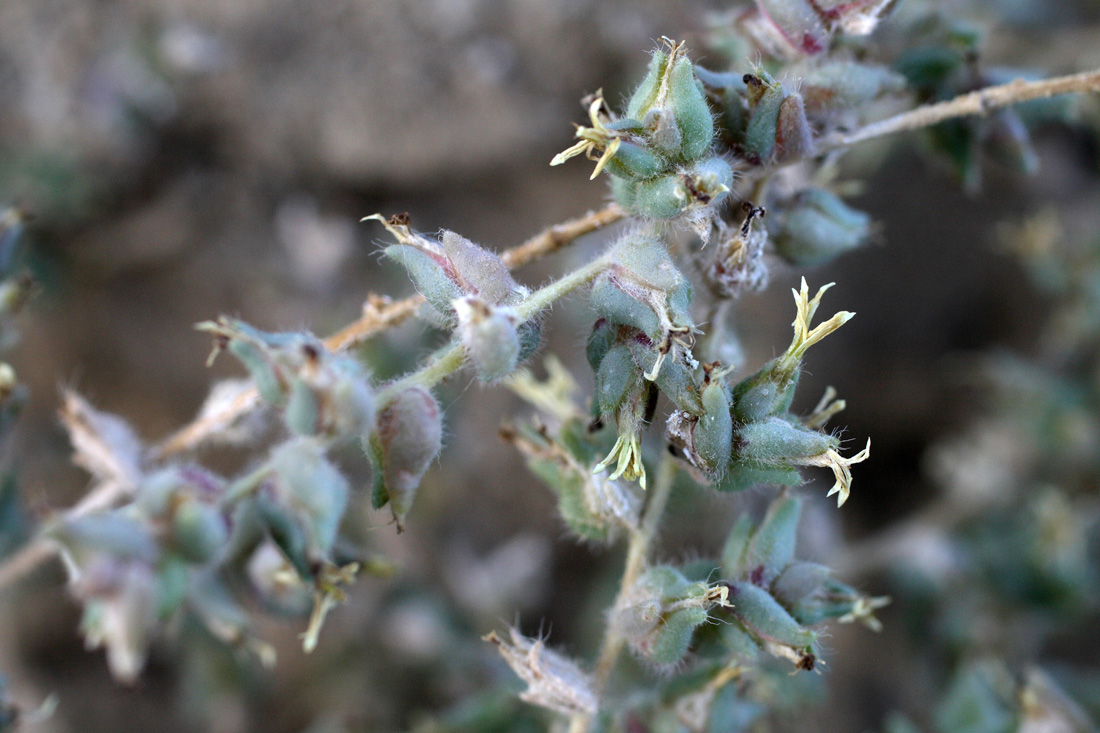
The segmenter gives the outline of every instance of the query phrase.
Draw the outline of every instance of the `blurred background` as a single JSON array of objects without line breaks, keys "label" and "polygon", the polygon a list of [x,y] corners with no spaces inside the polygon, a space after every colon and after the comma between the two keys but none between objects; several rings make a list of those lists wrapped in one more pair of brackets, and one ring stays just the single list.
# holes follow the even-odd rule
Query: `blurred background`
[{"label": "blurred background", "polygon": [[[8,0],[0,5],[0,200],[31,212],[27,255],[39,287],[7,357],[32,393],[10,450],[26,503],[39,514],[72,503],[87,485],[56,417],[59,385],[74,386],[101,409],[121,414],[150,442],[162,438],[194,416],[214,379],[240,373],[231,359],[204,366],[210,340],[192,325],[225,313],[270,331],[306,327],[325,335],[357,317],[368,292],[408,295],[408,279],[378,256],[381,226],[357,221],[366,214],[407,212],[418,230],[452,229],[494,250],[513,246],[543,227],[603,206],[608,190],[581,162],[550,169],[549,158],[569,144],[581,97],[602,87],[610,100],[622,99],[643,71],[656,38],[668,34],[701,49],[706,14],[727,4],[684,0],[223,0]],[[52,565],[0,600],[0,669],[24,705],[56,692],[61,703],[43,731],[262,731],[408,729],[509,674],[481,648],[478,636],[512,622],[583,658],[596,647],[622,561],[622,547],[581,546],[566,536],[548,492],[496,436],[500,421],[526,412],[516,397],[460,376],[443,389],[448,435],[442,458],[423,486],[406,534],[396,536],[384,513],[363,509],[351,517],[368,543],[398,567],[392,579],[364,578],[329,622],[317,653],[305,658],[296,643],[302,620],[261,616],[261,626],[280,651],[276,670],[247,669],[219,650],[164,638],[141,680],[130,689],[111,681],[101,653],[85,653],[60,568]],[[998,226],[1056,208],[1067,238],[1095,238],[1100,210],[1100,152],[1095,145],[1096,99],[1075,124],[1038,130],[1039,176],[987,168],[980,190],[968,192],[922,152],[918,138],[870,145],[848,158],[846,172],[864,184],[852,202],[880,222],[875,243],[821,270],[805,273],[775,266],[771,288],[737,303],[737,322],[749,371],[785,347],[790,337],[790,286],[806,274],[812,287],[836,280],[825,307],[857,311],[858,317],[812,352],[800,397],[808,410],[828,384],[849,402],[839,420],[854,447],[873,437],[872,459],[856,468],[852,500],[838,513],[825,498],[827,471],[804,489],[809,515],[801,554],[836,567],[840,578],[874,595],[899,593],[884,575],[883,533],[921,515],[944,491],[928,468],[950,438],[965,433],[989,402],[971,374],[974,355],[994,348],[1034,355],[1050,305],[999,243]],[[876,730],[891,709],[917,716],[943,684],[932,668],[907,664],[914,640],[902,597],[880,614],[886,631],[833,626],[814,714],[776,725],[785,730]],[[1100,67],[1100,4],[1083,0],[1000,3],[985,60],[1053,75]],[[661,541],[662,555],[676,561],[715,550],[738,512],[764,503],[769,491],[740,496],[694,495],[674,506]],[[440,335],[411,322],[365,346],[363,355],[381,378],[411,367]],[[541,350],[576,364],[591,318],[580,299],[555,310]],[[517,274],[534,286],[593,255],[610,235],[598,234]],[[1048,652],[1064,664],[1088,664],[1100,642],[1095,632]],[[202,459],[220,470],[235,470],[245,457],[211,450]],[[349,453],[340,462],[365,488],[370,474],[364,460]]]}]

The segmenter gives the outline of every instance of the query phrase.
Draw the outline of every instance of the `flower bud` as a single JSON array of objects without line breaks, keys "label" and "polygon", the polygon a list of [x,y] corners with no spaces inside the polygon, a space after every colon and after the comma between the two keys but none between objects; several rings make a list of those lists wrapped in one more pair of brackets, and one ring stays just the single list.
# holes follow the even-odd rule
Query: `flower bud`
[{"label": "flower bud", "polygon": [[694,630],[708,619],[708,609],[717,604],[725,603],[726,589],[688,581],[677,569],[669,566],[655,566],[646,570],[612,612],[612,624],[637,654],[647,661],[660,667],[667,667],[678,663],[688,651]]},{"label": "flower bud", "polygon": [[374,399],[369,385],[367,372],[356,359],[331,353],[310,333],[263,333],[241,322],[222,317],[217,323],[208,322],[199,325],[201,329],[214,333],[218,339],[216,350],[226,348],[246,365],[256,382],[258,391],[267,402],[284,409],[284,417],[291,432],[300,435],[324,434],[331,437],[365,434],[370,428],[374,418]]},{"label": "flower bud", "polygon": [[673,349],[670,358],[647,339],[636,338],[629,341],[629,347],[636,364],[648,375],[656,374],[652,383],[680,409],[694,415],[702,415],[704,410],[700,397],[701,385],[697,370],[698,363],[682,349]]},{"label": "flower bud", "polygon": [[[597,277],[588,296],[596,313],[616,326],[627,326],[639,330],[651,339],[657,339],[661,331],[661,319],[649,304],[651,292],[646,289],[631,287],[629,283],[611,273],[604,272]],[[642,297],[631,297],[635,293]]]},{"label": "flower bud", "polygon": [[800,373],[801,361],[807,350],[848,321],[855,314],[844,311],[839,312],[825,322],[811,327],[812,320],[824,294],[832,284],[826,285],[811,300],[804,277],[800,290],[792,290],[796,304],[796,318],[794,322],[794,339],[784,354],[768,363],[757,372],[736,385],[733,390],[734,415],[741,421],[748,422],[786,413],[791,403]]},{"label": "flower bud", "polygon": [[715,466],[715,473],[724,473],[724,464],[730,455],[732,435],[732,423],[728,390],[723,379],[713,379],[704,387],[701,397],[703,412],[696,427],[694,438],[694,446],[705,465]]},{"label": "flower bud", "polygon": [[689,332],[693,327],[690,316],[691,284],[676,268],[663,244],[649,237],[629,235],[614,246],[609,254],[610,267],[596,278],[590,292],[590,300],[598,314],[612,324],[631,327],[640,331],[654,343],[660,344],[666,341],[672,332]]},{"label": "flower bud", "polygon": [[[308,430],[310,423],[305,423],[299,434],[307,435],[320,433],[330,436],[362,436],[373,428],[375,410],[373,394],[369,385],[367,372],[359,362],[352,358],[333,354],[320,348],[320,343],[303,350],[304,362],[298,371],[299,381],[308,387],[311,393],[317,397],[318,405],[313,431]],[[287,419],[289,425],[291,408],[289,403],[287,409]],[[307,415],[313,411],[306,406]]]},{"label": "flower bud", "polygon": [[802,98],[799,93],[790,91],[761,70],[756,74],[745,74],[750,110],[750,117],[746,132],[745,145],[745,154],[750,161],[759,164],[766,164],[800,159],[812,155],[814,147],[812,132],[806,119]]},{"label": "flower bud", "polygon": [[586,343],[586,358],[593,371],[598,371],[599,367],[610,348],[617,343],[619,332],[619,324],[614,324],[604,317],[600,317],[593,326]]},{"label": "flower bud", "polygon": [[673,219],[686,210],[690,202],[690,193],[681,176],[674,171],[637,184],[633,191],[633,204],[630,210],[640,216],[660,220]]},{"label": "flower bud", "polygon": [[411,507],[422,477],[441,449],[442,435],[442,418],[439,404],[429,391],[419,387],[409,387],[395,396],[378,414],[376,431],[368,439],[368,453],[373,465],[373,492],[372,501],[375,508],[380,508],[388,502],[400,530],[404,519]]},{"label": "flower bud", "polygon": [[270,494],[261,494],[266,501],[263,509],[277,542],[304,579],[312,576],[313,570],[330,552],[346,508],[349,491],[347,481],[327,459],[320,445],[310,439],[295,439],[274,448],[270,459],[271,473]]},{"label": "flower bud", "polygon": [[[743,74],[732,72],[715,72],[696,66],[695,70],[697,77],[703,85],[713,109],[716,113],[717,135],[727,147],[737,148],[743,145],[746,127],[748,122],[748,109],[746,101],[746,85]],[[741,56],[736,56],[736,60],[740,61]]]},{"label": "flower bud", "polygon": [[596,375],[595,398],[600,414],[609,416],[619,410],[630,394],[641,386],[641,372],[628,346],[620,343],[609,349],[601,361]]},{"label": "flower bud", "polygon": [[823,454],[829,450],[835,450],[839,444],[839,440],[820,431],[808,429],[778,417],[769,417],[760,421],[747,423],[739,426],[736,431],[736,445],[735,454],[738,459],[759,463],[774,465],[791,464],[810,457]]},{"label": "flower bud", "polygon": [[453,316],[452,303],[464,294],[478,296],[491,305],[512,304],[520,299],[526,291],[514,281],[502,260],[496,255],[451,231],[443,231],[437,243],[413,232],[409,226],[407,215],[399,215],[386,219],[376,214],[362,219],[380,221],[399,243],[384,250],[387,255],[404,265],[427,301],[438,314],[448,319]]},{"label": "flower bud", "polygon": [[690,192],[693,204],[698,205],[705,205],[718,202],[731,190],[733,183],[733,171],[731,166],[724,158],[717,156],[703,159],[685,172],[685,180]]},{"label": "flower bud", "polygon": [[703,89],[695,77],[693,66],[686,56],[683,42],[677,44],[665,39],[669,47],[668,55],[660,50],[655,51],[647,75],[631,97],[626,113],[627,118],[640,120],[656,148],[683,161],[692,161],[706,153],[711,146],[713,135],[713,122]]},{"label": "flower bud", "polygon": [[729,583],[729,602],[732,606],[729,612],[743,629],[756,639],[759,644],[775,655],[794,659],[799,664],[808,656],[812,656],[817,639],[817,632],[804,627],[787,612],[768,591],[750,582]]},{"label": "flower bud", "polygon": [[260,397],[269,404],[278,407],[285,403],[287,387],[279,375],[274,365],[266,357],[262,350],[254,344],[243,341],[234,340],[230,342],[227,348],[247,369],[255,384]]},{"label": "flower bud", "polygon": [[629,272],[631,278],[639,284],[658,290],[670,292],[681,286],[686,279],[676,266],[665,245],[656,238],[633,232],[622,237],[611,246],[607,255],[610,266],[624,272]]},{"label": "flower bud", "polygon": [[807,624],[816,623],[823,619],[816,614],[807,613],[811,605],[821,594],[825,583],[831,573],[828,568],[820,564],[808,562],[791,562],[775,579],[771,587],[772,594],[800,623]]},{"label": "flower bud", "polygon": [[618,177],[630,180],[650,178],[660,173],[666,168],[667,164],[665,160],[641,145],[624,141],[619,146],[613,157],[608,161],[607,168],[609,172]]},{"label": "flower bud", "polygon": [[514,280],[502,260],[496,255],[451,231],[444,231],[440,239],[443,249],[446,253],[466,293],[478,295],[489,304],[497,305],[514,302],[525,291]]},{"label": "flower bud", "polygon": [[811,188],[801,191],[784,210],[771,237],[777,253],[787,261],[797,266],[811,266],[824,263],[859,246],[868,238],[871,228],[871,219],[867,214],[851,208],[833,193],[819,188]]},{"label": "flower bud", "polygon": [[695,164],[633,185],[625,184],[613,188],[617,202],[638,216],[661,220],[673,219],[685,214],[702,211],[723,199],[732,187],[733,179],[733,170],[723,158],[717,156],[701,160]]},{"label": "flower bud", "polygon": [[801,501],[791,496],[783,496],[773,502],[759,526],[753,528],[747,517],[742,517],[735,526],[727,540],[722,553],[722,570],[726,577],[747,581],[763,588],[768,588],[793,559],[801,508]]},{"label": "flower bud", "polygon": [[521,348],[517,328],[518,317],[514,309],[504,306],[494,306],[475,296],[466,296],[455,301],[453,306],[458,318],[458,333],[468,356],[471,360],[480,379],[486,382],[496,381],[508,375],[516,368]]},{"label": "flower bud", "polygon": [[163,469],[145,478],[138,488],[135,504],[139,511],[159,528],[165,545],[185,560],[194,563],[205,563],[226,546],[229,538],[229,522],[217,504],[224,491],[224,482],[218,477],[196,466],[182,466]]},{"label": "flower bud", "polygon": [[314,435],[318,433],[320,429],[321,406],[319,397],[316,393],[304,380],[294,379],[291,385],[288,399],[286,403],[285,416],[287,425],[292,433],[305,436]]},{"label": "flower bud", "polygon": [[205,563],[212,559],[227,543],[229,534],[228,524],[224,515],[215,506],[197,501],[187,501],[179,506],[172,517],[171,533],[174,546],[185,560],[195,563]]},{"label": "flower bud", "polygon": [[253,379],[261,398],[273,406],[284,407],[290,387],[290,373],[300,360],[300,348],[316,340],[311,335],[302,333],[270,333],[254,328],[245,322],[223,316],[216,322],[202,322],[195,327],[199,330],[209,332],[215,336],[215,347],[207,363],[212,361],[223,350],[228,350],[246,367]]},{"label": "flower bud", "polygon": [[709,373],[699,399],[701,410],[695,414],[683,409],[673,412],[666,425],[666,434],[671,443],[678,447],[686,460],[713,481],[724,475],[730,462],[733,430],[728,388],[722,379],[713,379]]},{"label": "flower bud", "polygon": [[452,316],[451,305],[464,292],[453,277],[453,272],[443,256],[434,252],[427,252],[414,246],[405,244],[396,244],[385,247],[384,254],[404,267],[412,279],[418,293],[424,296],[429,305],[442,316],[448,317]]}]

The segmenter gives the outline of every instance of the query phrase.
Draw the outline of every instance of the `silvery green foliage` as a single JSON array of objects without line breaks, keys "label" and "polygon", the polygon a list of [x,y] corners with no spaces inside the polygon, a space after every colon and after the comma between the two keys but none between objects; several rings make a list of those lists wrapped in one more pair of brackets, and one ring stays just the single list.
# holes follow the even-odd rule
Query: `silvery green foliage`
[{"label": "silvery green foliage", "polygon": [[373,428],[375,404],[364,367],[355,359],[329,352],[317,338],[307,333],[265,333],[239,321],[222,317],[218,322],[199,323],[199,328],[216,335],[216,353],[223,348],[237,357],[250,373],[262,398],[272,406],[282,410],[287,427],[297,435],[335,437],[366,434]]},{"label": "silvery green foliage", "polygon": [[[891,0],[757,0],[710,35],[713,70],[696,66],[685,45],[665,38],[619,114],[598,93],[585,101],[589,122],[553,164],[584,153],[609,174],[611,194],[630,224],[592,263],[533,293],[511,276],[506,260],[450,230],[430,238],[413,231],[406,215],[380,220],[394,240],[383,253],[405,269],[424,302],[418,315],[451,338],[422,368],[382,384],[351,354],[337,353],[309,332],[266,332],[229,317],[199,325],[242,364],[255,388],[230,391],[221,401],[259,400],[280,418],[281,430],[239,476],[220,477],[189,459],[167,462],[125,423],[68,392],[64,414],[78,463],[91,473],[93,506],[48,518],[40,534],[62,552],[89,647],[105,647],[112,674],[130,683],[140,674],[152,641],[185,618],[222,641],[271,663],[273,650],[255,635],[251,606],[310,614],[302,646],[314,650],[322,624],[368,558],[347,528],[352,502],[368,493],[342,473],[330,450],[360,446],[371,464],[370,502],[404,528],[428,471],[443,449],[443,406],[432,389],[466,365],[482,383],[508,386],[541,412],[501,431],[553,493],[568,534],[592,545],[628,540],[627,570],[609,613],[603,654],[590,666],[517,631],[487,636],[526,687],[518,697],[582,730],[658,732],[744,730],[778,705],[788,672],[817,668],[824,622],[862,622],[874,630],[885,599],[864,595],[795,551],[803,503],[792,488],[781,488],[761,519],[740,515],[722,547],[703,548],[692,562],[661,560],[650,551],[672,478],[654,488],[646,466],[715,492],[797,486],[806,467],[830,468],[839,506],[851,495],[851,466],[868,458],[869,447],[848,457],[827,424],[844,406],[831,389],[809,415],[791,412],[808,349],[852,318],[845,310],[813,325],[827,285],[811,297],[805,277],[795,291],[794,337],[785,352],[744,376],[728,354],[735,335],[713,323],[735,299],[766,287],[775,257],[799,268],[830,262],[864,245],[874,230],[870,217],[845,202],[833,166],[814,159],[833,135],[859,127],[882,100],[936,100],[989,83],[1005,73],[975,62],[981,34],[937,11],[910,16],[905,43],[878,45],[871,35],[897,4]],[[1050,487],[1019,500],[1026,512],[989,512],[975,518],[958,545],[981,576],[958,583],[954,597],[1018,593],[1021,606],[1054,595],[1071,610],[1094,602],[1096,583],[1086,548],[1091,518],[1068,489]],[[962,667],[934,716],[937,730],[996,730],[1019,724],[1036,709],[1056,721],[1077,720],[1055,685],[1037,671],[1017,685],[992,668]],[[1035,167],[1025,123],[1058,116],[1057,104],[1038,104],[934,128],[929,135],[966,181],[974,180],[978,152],[1023,170]],[[593,321],[585,348],[594,391],[584,396],[560,364],[547,359],[548,379],[540,383],[520,367],[540,345],[539,310],[583,287]],[[1036,439],[1083,420],[1072,408],[1082,394],[1095,403],[1094,364],[1063,380],[1032,380],[1026,367],[1001,370],[1033,389],[1047,419],[1037,421]],[[1073,315],[1095,327],[1095,268],[1061,272],[1047,263],[1044,273],[1084,303]],[[530,719],[486,695],[454,729],[484,729]],[[618,644],[664,678],[627,678],[625,694],[608,684]],[[0,276],[6,276],[22,218],[8,211],[0,220]],[[0,283],[0,320],[25,298],[26,285]],[[1096,452],[1061,457],[1091,476]],[[0,402],[6,410],[14,377],[0,367]],[[740,211],[726,206],[739,180],[746,177]],[[467,663],[447,628],[444,654]],[[223,439],[238,426],[214,418]],[[11,713],[0,694],[0,729]],[[949,609],[957,625],[968,609]],[[804,164],[780,179],[778,169]]]},{"label": "silvery green foliage", "polygon": [[677,568],[667,565],[656,565],[648,568],[630,588],[626,589],[612,613],[611,625],[630,645],[633,651],[648,663],[660,668],[670,668],[681,661],[688,652],[694,631],[708,619],[708,612],[712,607],[725,605],[728,590],[725,586],[689,581]]}]

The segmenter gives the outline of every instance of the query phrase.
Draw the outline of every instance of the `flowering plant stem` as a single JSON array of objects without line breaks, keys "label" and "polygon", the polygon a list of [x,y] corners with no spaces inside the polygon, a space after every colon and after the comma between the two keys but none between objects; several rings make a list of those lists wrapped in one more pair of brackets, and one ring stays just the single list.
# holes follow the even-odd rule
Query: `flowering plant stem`
[{"label": "flowering plant stem", "polygon": [[[821,141],[815,155],[848,147],[857,143],[907,130],[930,126],[951,118],[981,114],[989,110],[1029,100],[1058,94],[1100,91],[1100,69],[1090,72],[1033,82],[1017,81],[972,92],[941,103],[919,107],[879,122],[869,124],[847,135],[840,135]],[[502,253],[501,258],[509,269],[516,269],[565,247],[580,237],[620,221],[627,215],[618,204],[613,203],[600,210],[548,227],[519,245]],[[325,346],[334,351],[344,351],[407,320],[425,300],[418,294],[394,302],[372,295],[367,299],[363,315],[325,340]],[[240,395],[222,414],[204,417],[181,428],[166,439],[154,451],[154,457],[161,458],[192,450],[228,422],[253,410],[259,404],[256,392],[251,390]],[[766,177],[777,168],[796,163],[797,159],[747,172],[741,180],[751,182]]]},{"label": "flowering plant stem", "polygon": [[[678,467],[674,458],[666,452],[662,457],[652,489],[647,492],[648,499],[640,525],[630,536],[626,560],[617,595],[613,608],[617,608],[638,579],[645,568],[650,549],[669,498]],[[593,688],[598,697],[602,695],[626,642],[625,638],[609,623],[605,633],[593,675]],[[571,720],[570,733],[585,733],[589,726],[589,717],[583,714],[575,714]]]},{"label": "flowering plant stem", "polygon": [[[509,269],[517,269],[563,248],[585,235],[616,223],[625,217],[625,213],[619,205],[613,203],[597,211],[548,227],[519,245],[502,253],[501,258]],[[424,301],[423,295],[414,295],[394,302],[372,294],[367,298],[363,316],[325,339],[324,344],[330,351],[345,351],[403,322],[413,315]],[[259,404],[258,393],[253,389],[240,394],[221,414],[204,416],[180,428],[153,450],[154,458],[163,458],[192,450],[225,425],[256,408]]]},{"label": "flowering plant stem", "polygon": [[[934,125],[949,119],[983,114],[993,109],[1059,94],[1100,92],[1100,69],[1083,73],[1030,82],[1020,80],[975,91],[941,103],[923,106],[863,127],[847,135],[839,135],[820,141],[815,156],[872,139]],[[580,237],[622,220],[626,212],[613,203],[605,208],[548,228],[518,246],[503,253],[502,260],[512,270],[566,246]],[[415,313],[423,299],[419,295],[392,302],[369,297],[363,316],[325,340],[326,347],[340,352],[400,323]],[[194,449],[225,424],[251,411],[260,403],[255,389],[244,392],[221,414],[194,421],[170,436],[153,451],[153,459],[161,459]],[[51,542],[35,537],[0,564],[0,590],[28,574],[55,554]],[[529,318],[561,296],[593,279],[605,264],[598,260],[534,293],[520,308],[523,319]],[[423,369],[400,380],[405,383],[434,385],[461,367],[465,356],[461,346],[449,346]],[[627,571],[636,563],[635,576],[640,569],[653,532],[643,530],[632,539]],[[104,497],[109,505],[121,496],[103,497],[96,491],[66,512],[76,517],[102,505]],[[610,633],[601,660],[612,660],[603,664],[613,666],[623,643]],[[797,160],[749,171],[742,180],[754,181]],[[649,506],[664,510],[655,490]],[[641,556],[635,560],[634,546],[639,545]],[[660,512],[647,512],[647,519],[658,516]]]}]

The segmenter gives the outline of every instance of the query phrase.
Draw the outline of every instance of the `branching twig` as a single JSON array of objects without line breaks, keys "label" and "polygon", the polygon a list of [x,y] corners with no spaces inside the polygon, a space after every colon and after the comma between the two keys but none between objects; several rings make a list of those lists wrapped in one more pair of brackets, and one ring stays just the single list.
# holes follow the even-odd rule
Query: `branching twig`
[{"label": "branching twig", "polygon": [[869,140],[905,131],[919,129],[937,124],[948,119],[985,114],[992,110],[1036,99],[1071,93],[1100,92],[1100,69],[1088,72],[1036,81],[1025,81],[1020,79],[1001,85],[988,87],[935,104],[923,106],[865,126],[849,134],[840,134],[821,141],[815,154],[821,154]]},{"label": "branching twig", "polygon": [[[517,246],[502,253],[501,258],[510,269],[516,269],[561,249],[582,236],[612,224],[624,218],[625,212],[615,203],[604,208],[550,227]],[[377,334],[401,323],[413,315],[424,299],[419,294],[393,302],[372,294],[368,299],[362,317],[325,339],[325,346],[334,351],[344,351]],[[219,414],[205,416],[188,424],[170,436],[154,449],[153,458],[160,459],[194,449],[216,431],[254,409],[260,403],[255,390],[248,390],[240,395]]]}]

